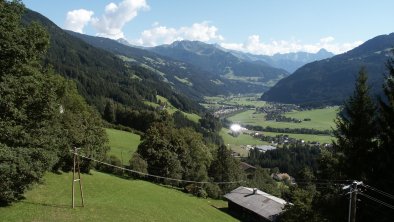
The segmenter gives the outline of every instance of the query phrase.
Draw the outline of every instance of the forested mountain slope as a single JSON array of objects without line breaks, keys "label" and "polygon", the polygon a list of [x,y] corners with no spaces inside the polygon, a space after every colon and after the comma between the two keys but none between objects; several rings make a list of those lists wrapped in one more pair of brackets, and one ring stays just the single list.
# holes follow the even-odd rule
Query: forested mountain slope
[{"label": "forested mountain slope", "polygon": [[128,106],[141,108],[145,106],[143,100],[151,101],[156,100],[156,94],[162,95],[171,101],[175,100],[182,104],[185,111],[193,111],[202,110],[202,107],[185,96],[180,93],[173,90],[171,85],[167,83],[163,83],[162,78],[153,71],[140,65],[131,64],[127,64],[121,59],[109,52],[95,47],[67,33],[45,17],[34,11],[27,10],[23,18],[24,23],[30,23],[35,21],[43,25],[47,30],[50,36],[50,47],[45,58],[45,63],[51,65],[57,73],[76,81],[79,91],[87,100],[91,104],[95,105],[99,111],[103,111],[106,101],[110,99],[114,101]]},{"label": "forested mountain slope", "polygon": [[394,33],[391,34],[378,36],[366,42],[358,47],[343,54],[338,55],[331,58],[310,63],[302,67],[290,76],[280,81],[268,91],[263,94],[262,99],[265,100],[285,103],[308,104],[324,105],[339,104],[352,93],[356,76],[361,67],[365,67],[368,74],[368,83],[371,88],[372,94],[377,95],[383,94],[381,88],[383,82],[383,78],[386,71],[385,63],[391,54],[391,51],[394,46]]}]

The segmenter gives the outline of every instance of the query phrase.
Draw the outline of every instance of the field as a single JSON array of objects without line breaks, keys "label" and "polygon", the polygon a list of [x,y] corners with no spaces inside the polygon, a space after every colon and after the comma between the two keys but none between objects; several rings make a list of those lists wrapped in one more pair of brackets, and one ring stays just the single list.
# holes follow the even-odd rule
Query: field
[{"label": "field", "polygon": [[[168,103],[165,109],[169,114],[172,114],[179,110],[176,108],[164,97],[157,95],[157,100],[159,100],[162,102]],[[196,122],[200,119],[200,118],[201,117],[196,114],[192,113],[188,113],[181,111],[189,120]],[[154,102],[145,101],[144,103],[151,106],[155,107],[159,107],[159,104],[153,103]]]},{"label": "field", "polygon": [[225,145],[228,145],[232,150],[241,154],[241,156],[247,157],[248,151],[241,147],[243,147],[247,145],[260,145],[269,144],[268,142],[262,141],[255,138],[249,135],[241,134],[237,137],[234,137],[229,134],[228,133],[229,130],[225,128],[222,128],[221,132],[220,130],[220,136],[222,136]]},{"label": "field", "polygon": [[266,101],[257,100],[260,98],[261,94],[256,94],[256,95],[233,97],[224,97],[220,96],[210,97],[205,97],[204,99],[208,104],[202,104],[206,107],[211,106],[209,107],[222,105],[245,106],[262,107],[266,105]]},{"label": "field", "polygon": [[123,163],[127,163],[133,153],[137,150],[138,146],[140,143],[140,137],[139,135],[124,131],[113,129],[107,129],[109,128],[105,129],[108,136],[109,142],[110,150],[108,154],[113,155],[119,158]]},{"label": "field", "polygon": [[262,113],[255,114],[255,110],[248,110],[244,112],[235,115],[229,118],[230,121],[246,125],[257,125],[265,127],[269,126],[276,128],[292,128],[290,129],[299,128],[304,128],[320,130],[331,130],[331,128],[335,126],[333,119],[334,120],[338,111],[338,107],[329,107],[329,108],[304,111],[296,111],[289,113],[285,114],[285,116],[302,120],[309,117],[312,121],[302,121],[301,123],[287,122],[266,121]]},{"label": "field", "polygon": [[[25,194],[25,199],[9,207],[0,207],[0,214],[1,221],[78,221],[144,221],[148,222],[161,221],[199,221],[203,222],[208,221],[238,221],[219,209],[227,209],[227,203],[223,201],[199,198],[183,193],[180,191],[153,184],[148,182],[137,180],[128,180],[105,174],[93,171],[91,175],[82,175],[85,201],[85,207],[71,208],[71,173],[64,173],[60,175],[49,173],[45,176],[45,182],[36,186]],[[80,199],[76,198],[76,205],[80,207]],[[77,188],[76,197],[80,194]]]}]

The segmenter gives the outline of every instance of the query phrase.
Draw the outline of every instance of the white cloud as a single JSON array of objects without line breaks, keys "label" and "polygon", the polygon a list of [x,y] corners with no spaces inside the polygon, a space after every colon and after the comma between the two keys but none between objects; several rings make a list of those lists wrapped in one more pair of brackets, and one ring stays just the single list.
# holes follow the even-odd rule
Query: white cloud
[{"label": "white cloud", "polygon": [[334,41],[336,39],[334,37],[330,36],[326,37],[322,38],[321,37],[320,42],[325,43],[329,43]]},{"label": "white cloud", "polygon": [[338,54],[345,52],[354,48],[362,44],[362,41],[356,41],[348,43],[339,43],[335,42],[335,38],[331,36],[321,38],[318,42],[311,44],[303,44],[301,41],[293,40],[288,41],[284,40],[277,41],[273,40],[267,43],[262,42],[259,35],[252,35],[243,43],[221,43],[220,45],[225,48],[230,49],[257,54],[272,55],[276,53],[285,53],[302,51],[314,53],[318,52],[322,47],[329,51]]},{"label": "white cloud", "polygon": [[208,24],[210,23],[205,21],[200,23],[195,23],[190,26],[186,26],[178,28],[169,28],[165,26],[161,26],[157,23],[154,23],[153,28],[143,31],[139,39],[134,41],[137,44],[145,46],[155,46],[161,44],[169,44],[175,41],[180,40],[196,40],[206,42],[213,41],[211,40],[221,41],[225,38],[218,34],[218,29],[214,26]]},{"label": "white cloud", "polygon": [[106,37],[114,39],[125,38],[124,34],[122,30],[125,24],[129,22],[137,16],[139,10],[144,10],[150,9],[145,0],[124,0],[118,4],[112,3],[112,2],[106,5],[104,14],[99,18],[95,18],[91,21],[93,26],[97,31],[98,36]]},{"label": "white cloud", "polygon": [[94,13],[95,12],[83,9],[79,9],[77,10],[69,11],[67,14],[65,23],[64,28],[76,32],[83,33],[83,28],[90,22],[92,17]]}]

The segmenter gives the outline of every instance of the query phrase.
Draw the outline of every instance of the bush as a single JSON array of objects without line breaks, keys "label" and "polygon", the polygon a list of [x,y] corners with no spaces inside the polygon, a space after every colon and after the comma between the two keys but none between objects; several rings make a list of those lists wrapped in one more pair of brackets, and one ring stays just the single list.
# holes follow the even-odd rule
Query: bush
[{"label": "bush", "polygon": [[[97,165],[97,169],[100,171],[117,175],[123,175],[123,170],[115,167],[102,164],[98,164],[100,165]],[[103,161],[115,166],[122,167],[121,160],[115,156],[114,155],[110,155],[112,156],[106,158],[106,159]]]},{"label": "bush", "polygon": [[193,184],[188,184],[190,185],[186,185],[184,188],[187,193],[193,194],[193,195],[198,197],[207,198],[208,196],[207,192],[205,191],[201,185]]},{"label": "bush", "polygon": [[217,184],[209,183],[210,184],[205,184],[204,187],[206,192],[208,196],[209,197],[215,199],[219,199],[221,195],[222,192],[220,188]]},{"label": "bush", "polygon": [[[132,157],[129,162],[131,170],[138,171],[144,173],[148,173],[147,167],[148,169],[148,164],[138,153],[134,153]],[[144,177],[139,174],[134,173],[130,173],[131,175],[129,176],[131,176],[139,178]]]}]

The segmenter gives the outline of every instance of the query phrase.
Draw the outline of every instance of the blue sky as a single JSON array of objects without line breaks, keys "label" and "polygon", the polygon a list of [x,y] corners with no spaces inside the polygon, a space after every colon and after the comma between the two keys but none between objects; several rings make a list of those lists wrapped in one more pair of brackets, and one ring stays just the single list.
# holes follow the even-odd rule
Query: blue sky
[{"label": "blue sky", "polygon": [[316,52],[321,48],[325,48],[335,53],[340,53],[348,50],[375,36],[394,32],[394,12],[394,0],[388,0],[373,1],[367,0],[231,0],[79,0],[24,0],[25,5],[29,8],[39,12],[63,28],[91,35],[96,35],[115,39],[124,38],[133,44],[147,46],[153,46],[161,44],[168,44],[176,40],[197,40],[212,43],[217,43],[224,47],[259,54],[269,54],[301,51]]}]

